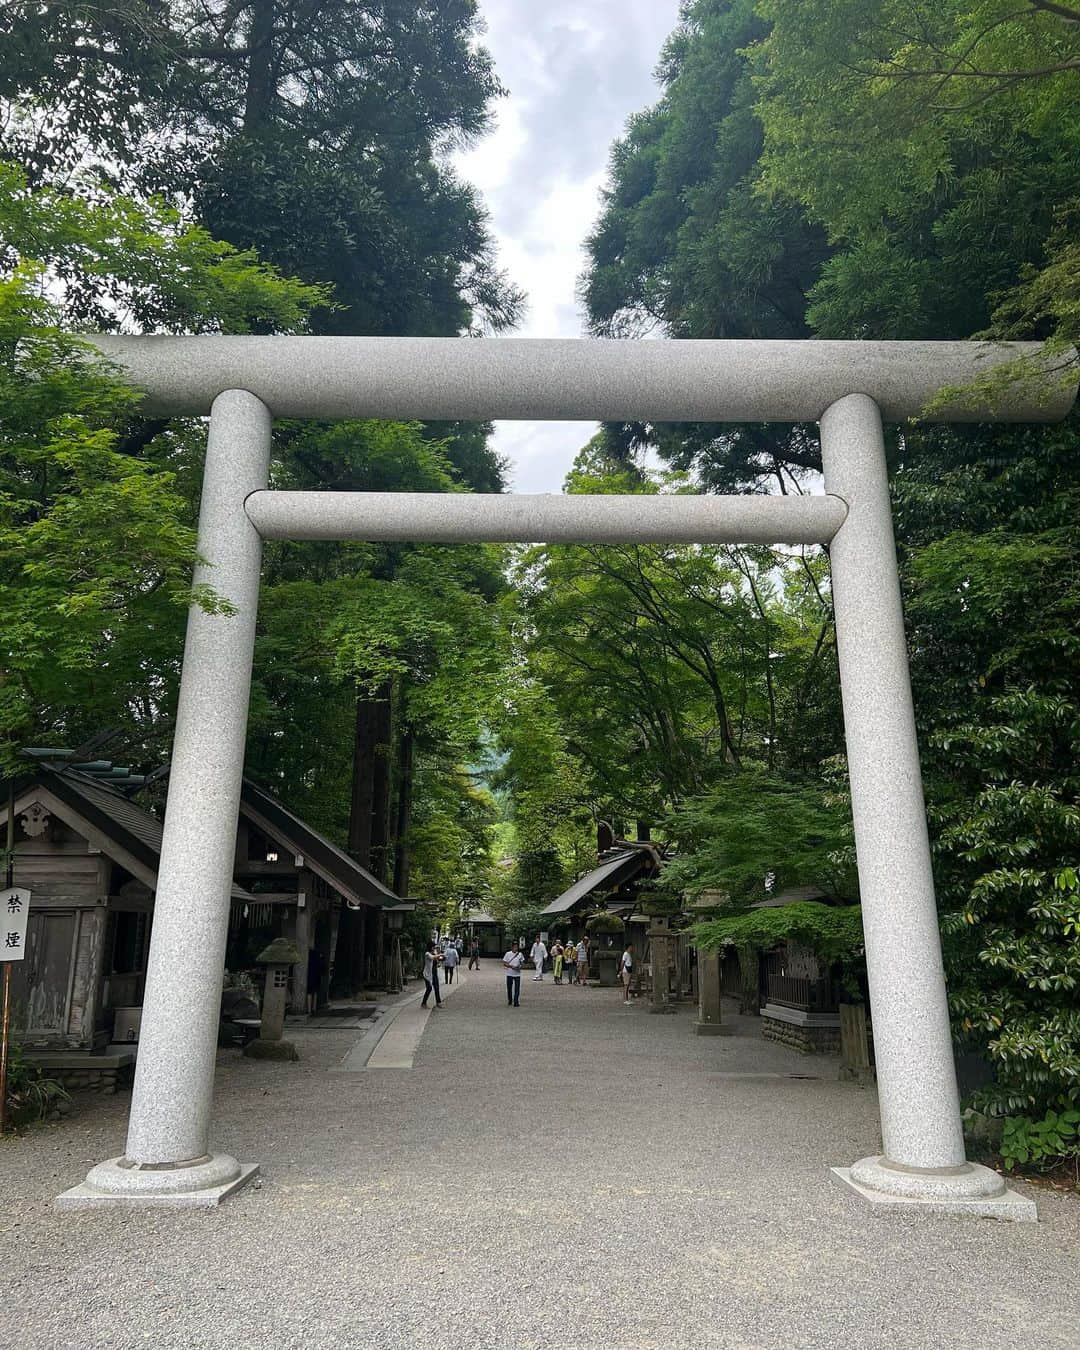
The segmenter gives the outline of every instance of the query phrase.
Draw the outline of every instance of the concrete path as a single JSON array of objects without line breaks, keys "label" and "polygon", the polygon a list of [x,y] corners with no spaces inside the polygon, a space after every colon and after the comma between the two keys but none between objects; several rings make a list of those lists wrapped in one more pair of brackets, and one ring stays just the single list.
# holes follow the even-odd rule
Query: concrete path
[{"label": "concrete path", "polygon": [[498,964],[487,961],[426,1025],[410,1071],[334,1073],[358,1038],[355,1032],[296,1033],[303,1060],[275,1065],[221,1053],[214,1143],[264,1168],[264,1181],[215,1212],[55,1212],[49,1201],[93,1162],[122,1150],[127,1098],[107,1099],[0,1148],[0,1327],[19,1350],[101,1347],[334,1350],[392,1347],[688,1347],[998,1350],[1076,1350],[1079,1324],[1080,1202],[1041,1191],[1039,1226],[873,1214],[829,1177],[828,1167],[873,1152],[879,1146],[875,1094],[835,1081],[836,1060],[807,1058],[761,1041],[753,1018],[731,1039],[695,1038],[688,1016],[652,1017],[641,1006],[623,1010],[620,993],[523,982],[521,1009],[508,1009]]},{"label": "concrete path", "polygon": [[[383,1029],[362,1067],[370,1070],[389,1069],[404,1070],[413,1069],[416,1053],[430,1017],[441,1013],[442,1009],[431,1000],[426,1008],[422,1004],[422,993],[418,992],[405,1003],[392,1010],[384,1021]],[[441,987],[440,995],[443,1002],[458,992],[468,980],[458,969],[453,984]],[[343,1066],[356,1067],[353,1051],[343,1062]]]}]

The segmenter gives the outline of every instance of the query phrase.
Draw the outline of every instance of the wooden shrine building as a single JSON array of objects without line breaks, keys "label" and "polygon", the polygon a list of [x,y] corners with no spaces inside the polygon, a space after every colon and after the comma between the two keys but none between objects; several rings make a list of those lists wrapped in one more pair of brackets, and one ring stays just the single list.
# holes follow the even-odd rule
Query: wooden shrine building
[{"label": "wooden shrine building", "polygon": [[[124,781],[66,766],[40,765],[16,781],[14,793],[14,884],[31,890],[25,959],[13,965],[14,1030],[31,1051],[102,1053],[112,1044],[137,1040],[162,837],[162,821],[125,795]],[[399,903],[392,891],[263,788],[244,780],[240,810],[226,962],[227,971],[257,971],[255,957],[275,936],[290,936],[303,953],[318,952],[317,958],[293,967],[289,997],[292,1010],[305,1011],[309,967],[320,972],[325,1000],[339,916],[344,906],[363,910],[370,954],[382,949],[383,911]]]}]

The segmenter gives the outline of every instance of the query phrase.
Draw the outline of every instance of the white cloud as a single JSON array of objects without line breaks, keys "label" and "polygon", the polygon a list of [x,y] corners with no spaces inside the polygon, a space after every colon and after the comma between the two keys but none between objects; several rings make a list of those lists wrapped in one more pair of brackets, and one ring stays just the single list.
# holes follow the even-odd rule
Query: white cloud
[{"label": "white cloud", "polygon": [[[654,102],[659,92],[651,76],[664,40],[678,20],[678,0],[549,0],[542,10],[521,0],[486,0],[481,9],[488,26],[486,42],[509,96],[498,103],[496,131],[456,159],[461,173],[481,190],[490,212],[501,264],[528,294],[528,309],[519,337],[581,337],[585,326],[576,297],[576,284],[585,264],[584,241],[598,215],[609,150],[630,115]],[[511,486],[518,491],[558,491],[577,451],[595,429],[586,423],[496,423],[496,447],[511,460]]]}]

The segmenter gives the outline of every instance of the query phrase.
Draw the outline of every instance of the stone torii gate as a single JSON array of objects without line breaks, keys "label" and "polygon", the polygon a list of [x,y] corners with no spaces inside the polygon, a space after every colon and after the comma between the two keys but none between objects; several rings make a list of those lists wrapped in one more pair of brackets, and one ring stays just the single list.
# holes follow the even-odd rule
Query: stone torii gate
[{"label": "stone torii gate", "polygon": [[[1032,1220],[1035,1205],[1007,1189],[996,1173],[965,1160],[893,537],[882,423],[917,417],[932,398],[1038,346],[916,342],[618,341],[193,336],[94,338],[94,343],[144,395],[148,413],[210,416],[194,582],[210,586],[235,609],[229,616],[190,609],[137,1066],[125,1155],[96,1165],[58,1204],[214,1205],[258,1170],[209,1148],[211,1099],[263,539],[628,543],[829,544],[846,737],[876,1054],[884,1154],[833,1171],[869,1201]],[[820,423],[825,494],[805,497],[478,495],[268,491],[272,419],[295,418],[606,420]],[[934,420],[1036,422],[1063,419],[1076,395],[1035,377],[994,403],[954,403]]]}]

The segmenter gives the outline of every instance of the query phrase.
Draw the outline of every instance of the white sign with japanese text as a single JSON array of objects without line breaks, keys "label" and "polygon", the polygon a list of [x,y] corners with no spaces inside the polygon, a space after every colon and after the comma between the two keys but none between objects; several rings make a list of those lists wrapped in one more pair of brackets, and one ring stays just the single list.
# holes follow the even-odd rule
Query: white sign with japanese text
[{"label": "white sign with japanese text", "polygon": [[25,951],[27,920],[31,897],[31,892],[23,887],[0,890],[0,961],[13,961],[23,959]]}]

